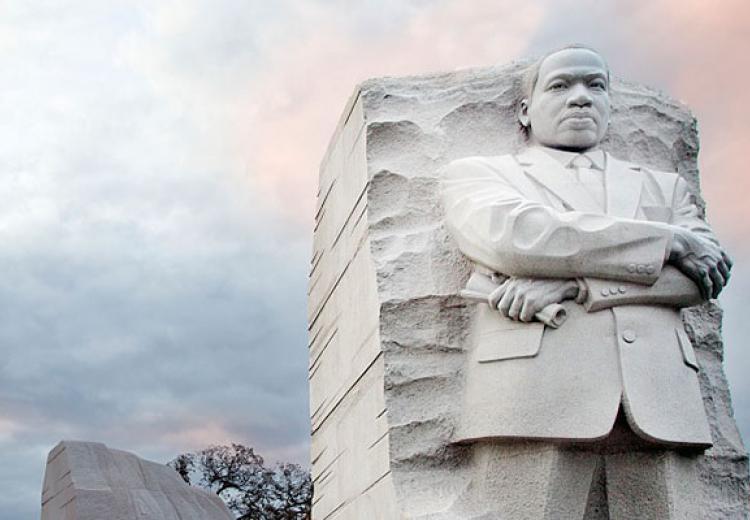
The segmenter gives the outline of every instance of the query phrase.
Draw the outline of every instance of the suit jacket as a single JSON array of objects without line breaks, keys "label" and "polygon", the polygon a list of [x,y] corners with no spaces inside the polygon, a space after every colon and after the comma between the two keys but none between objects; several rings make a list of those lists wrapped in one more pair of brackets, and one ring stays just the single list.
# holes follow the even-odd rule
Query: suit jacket
[{"label": "suit jacket", "polygon": [[560,163],[540,148],[529,148],[517,156],[473,157],[452,162],[442,171],[442,191],[447,225],[463,253],[483,269],[512,276],[583,278],[589,289],[585,305],[564,301],[569,319],[558,329],[546,328],[543,324],[515,322],[484,305],[478,306],[466,379],[463,415],[455,435],[455,441],[516,437],[555,440],[596,440],[609,434],[621,403],[631,428],[644,439],[668,445],[710,447],[711,439],[697,376],[698,366],[693,348],[684,330],[678,308],[700,301],[695,285],[674,268],[664,265],[672,241],[672,226],[683,226],[715,242],[712,232],[698,214],[686,184],[677,174],[654,171],[606,156],[605,180],[606,212]]}]

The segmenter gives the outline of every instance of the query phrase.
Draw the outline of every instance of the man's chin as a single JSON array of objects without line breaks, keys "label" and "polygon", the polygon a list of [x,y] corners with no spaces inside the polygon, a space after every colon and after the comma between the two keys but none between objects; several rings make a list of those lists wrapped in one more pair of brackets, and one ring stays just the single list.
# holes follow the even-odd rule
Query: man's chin
[{"label": "man's chin", "polygon": [[566,132],[560,135],[556,144],[555,148],[573,151],[584,151],[596,147],[599,143],[599,136],[593,131],[582,131],[580,132]]}]

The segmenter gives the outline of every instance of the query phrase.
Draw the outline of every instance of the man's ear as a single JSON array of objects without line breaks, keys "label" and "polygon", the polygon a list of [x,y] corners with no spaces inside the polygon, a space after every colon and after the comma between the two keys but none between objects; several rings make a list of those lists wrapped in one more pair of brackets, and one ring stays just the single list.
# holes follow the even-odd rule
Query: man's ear
[{"label": "man's ear", "polygon": [[520,101],[518,112],[518,120],[522,126],[528,128],[530,123],[529,119],[528,112],[529,103],[527,98],[525,98]]}]

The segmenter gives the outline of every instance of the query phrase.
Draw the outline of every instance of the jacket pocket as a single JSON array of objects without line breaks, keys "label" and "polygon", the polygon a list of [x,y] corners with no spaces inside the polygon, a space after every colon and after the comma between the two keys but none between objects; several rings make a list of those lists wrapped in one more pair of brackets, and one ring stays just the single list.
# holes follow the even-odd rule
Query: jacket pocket
[{"label": "jacket pocket", "polygon": [[496,319],[482,319],[477,329],[477,349],[475,353],[475,360],[480,363],[486,363],[510,359],[535,357],[540,350],[542,337],[545,325],[541,323],[522,323],[509,320],[497,314]]},{"label": "jacket pocket", "polygon": [[679,325],[675,330],[679,344],[685,364],[697,371],[699,371],[699,367],[693,347],[683,327]]}]

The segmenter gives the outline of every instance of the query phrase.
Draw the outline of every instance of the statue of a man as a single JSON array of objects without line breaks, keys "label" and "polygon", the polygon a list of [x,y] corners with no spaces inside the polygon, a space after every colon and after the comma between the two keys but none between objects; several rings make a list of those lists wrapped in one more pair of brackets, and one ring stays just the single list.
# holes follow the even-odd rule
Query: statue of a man
[{"label": "statue of a man", "polygon": [[[619,160],[599,148],[610,118],[609,73],[605,60],[590,48],[572,46],[548,54],[530,68],[518,116],[530,145],[518,155],[464,158],[448,165],[441,176],[447,223],[462,252],[475,263],[477,271],[497,281],[497,287],[478,311],[466,379],[464,413],[456,433],[456,442],[473,442],[475,477],[453,509],[454,518],[551,519],[600,518],[597,508],[608,509],[609,519],[652,519],[701,518],[696,469],[699,455],[712,444],[698,381],[699,366],[680,317],[680,309],[717,296],[729,278],[731,262],[698,211],[685,181],[675,173],[665,173]],[[557,329],[534,318],[550,304],[562,304],[568,319]]]}]

